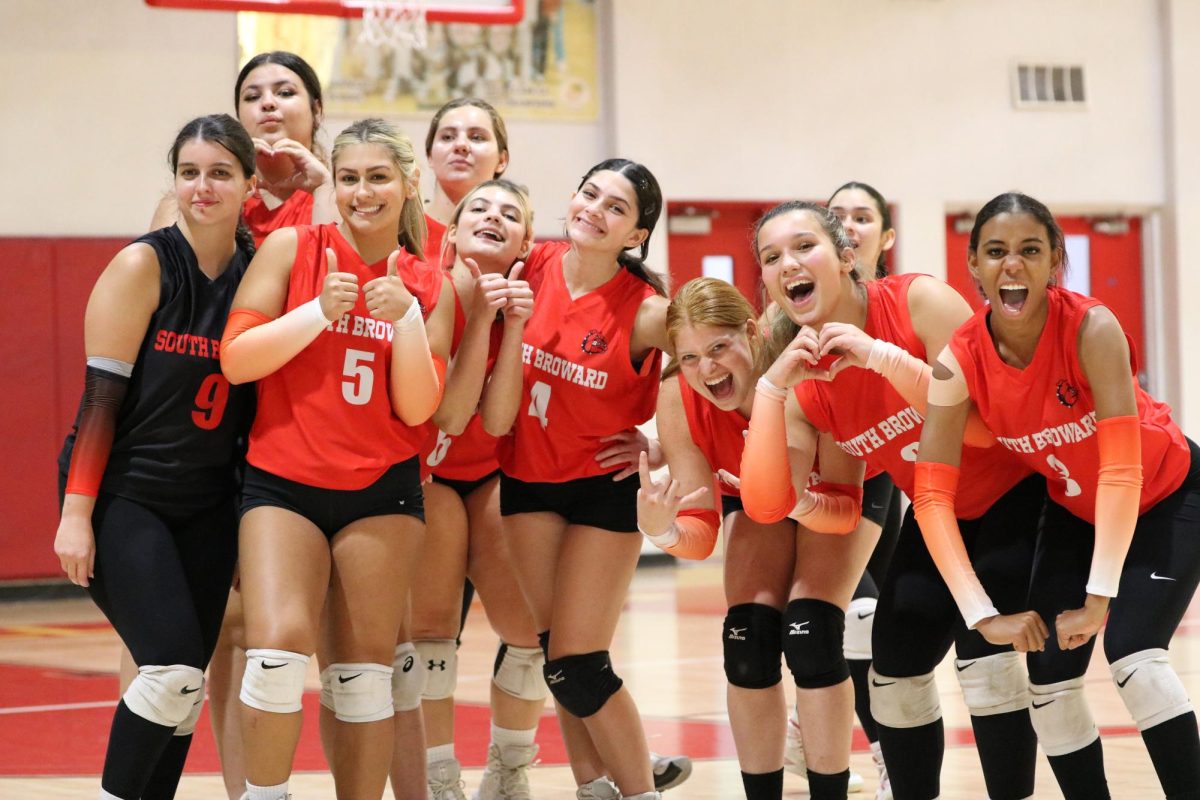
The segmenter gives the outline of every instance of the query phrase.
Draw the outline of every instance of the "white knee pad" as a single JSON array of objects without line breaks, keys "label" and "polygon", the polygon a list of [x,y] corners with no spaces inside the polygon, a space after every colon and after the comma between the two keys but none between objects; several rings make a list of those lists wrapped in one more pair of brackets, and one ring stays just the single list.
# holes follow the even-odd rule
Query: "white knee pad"
[{"label": "white knee pad", "polygon": [[198,698],[203,698],[203,672],[194,667],[179,664],[166,666],[149,665],[139,667],[137,675],[123,696],[126,706],[135,714],[157,725],[176,728],[186,720]]},{"label": "white knee pad", "polygon": [[176,728],[175,735],[180,736],[190,735],[194,733],[196,727],[201,714],[205,698],[205,693],[206,681],[201,677],[201,690],[193,695],[191,695],[195,698],[192,706],[187,716]]},{"label": "white knee pad", "polygon": [[1058,756],[1070,754],[1088,746],[1098,738],[1099,734],[1083,694],[1083,676],[1052,684],[1030,686],[1031,695],[1030,714],[1033,727],[1043,750],[1047,756]]},{"label": "white knee pad", "polygon": [[240,692],[240,700],[247,706],[271,713],[295,713],[302,709],[302,699],[309,656],[294,652],[269,649],[252,649],[247,651],[247,664]]},{"label": "white knee pad", "polygon": [[394,707],[397,712],[412,711],[420,707],[422,696],[426,682],[426,671],[419,662],[420,656],[412,642],[405,642],[395,646],[391,689]]},{"label": "white knee pad", "polygon": [[954,661],[965,702],[973,716],[986,716],[1007,713],[1028,708],[1030,696],[1028,679],[1021,653],[1009,652],[974,659]]},{"label": "white knee pad", "polygon": [[543,674],[544,654],[540,647],[526,648],[502,644],[502,651],[497,660],[493,681],[497,687],[511,696],[528,701],[543,701],[549,693]]},{"label": "white knee pad", "polygon": [[336,663],[328,668],[335,715],[339,721],[350,723],[368,723],[391,718],[394,713],[392,694],[392,666],[373,663]]},{"label": "white knee pad", "polygon": [[872,629],[877,602],[876,598],[859,598],[851,601],[845,616],[845,627],[843,637],[843,655],[848,660],[871,660],[872,656],[871,641]]},{"label": "white knee pad", "polygon": [[910,677],[890,677],[881,675],[872,667],[869,671],[870,697],[872,715],[878,723],[894,728],[902,729],[919,727],[938,721],[942,717],[938,693],[933,673]]},{"label": "white knee pad", "polygon": [[457,676],[457,642],[452,639],[440,639],[438,640],[419,640],[414,643],[426,673],[426,680],[422,698],[429,700],[438,700],[452,697],[455,691]]},{"label": "white knee pad", "polygon": [[1175,671],[1170,666],[1166,649],[1155,648],[1134,653],[1110,664],[1110,669],[1120,695],[1140,731],[1145,730],[1175,717],[1192,711],[1192,706],[1186,690]]},{"label": "white knee pad", "polygon": [[330,667],[327,667],[319,673],[320,687],[319,701],[321,706],[331,711],[335,711],[332,689],[332,676]]}]

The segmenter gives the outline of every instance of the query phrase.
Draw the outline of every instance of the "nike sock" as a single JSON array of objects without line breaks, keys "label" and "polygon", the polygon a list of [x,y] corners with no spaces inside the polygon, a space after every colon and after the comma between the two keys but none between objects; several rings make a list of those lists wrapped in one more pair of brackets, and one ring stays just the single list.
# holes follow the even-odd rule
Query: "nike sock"
[{"label": "nike sock", "polygon": [[807,773],[810,800],[846,800],[848,791],[849,769],[836,774],[827,774],[817,773],[809,769]]},{"label": "nike sock", "polygon": [[1165,794],[1169,800],[1200,798],[1200,735],[1197,728],[1197,718],[1194,711],[1177,716],[1143,731],[1142,736]]},{"label": "nike sock", "polygon": [[426,765],[432,765],[441,761],[453,760],[455,757],[454,744],[452,743],[426,748]]},{"label": "nike sock", "polygon": [[783,791],[783,768],[770,773],[754,774],[742,771],[741,776],[745,793],[747,800],[781,800]]},{"label": "nike sock", "polygon": [[161,755],[173,737],[175,728],[156,724],[137,715],[121,700],[117,705],[110,731],[101,784],[104,790],[118,797],[135,799],[140,798]]},{"label": "nike sock", "polygon": [[1027,708],[1006,713],[982,716],[971,715],[971,720],[988,794],[992,800],[1022,800],[1033,795],[1037,748],[1037,740]]},{"label": "nike sock", "polygon": [[857,717],[869,742],[876,742],[878,738],[878,730],[870,709],[868,674],[871,664],[871,660],[847,660],[855,693],[855,709]]},{"label": "nike sock", "polygon": [[247,781],[246,786],[247,791],[245,800],[286,800],[287,796],[287,781],[281,784],[269,786],[256,786]]},{"label": "nike sock", "polygon": [[1099,738],[1091,744],[1075,752],[1059,756],[1047,757],[1065,800],[1110,800],[1110,795],[1104,771],[1102,746]]},{"label": "nike sock", "polygon": [[942,719],[914,728],[894,728],[881,724],[877,724],[879,737],[893,791],[896,797],[935,798],[940,795],[940,772],[944,751],[944,731]]},{"label": "nike sock", "polygon": [[534,744],[535,737],[537,729],[521,730],[508,729],[497,726],[493,721],[490,727],[491,742],[499,747],[507,745],[523,746],[527,747]]},{"label": "nike sock", "polygon": [[193,737],[189,735],[173,735],[160,757],[141,796],[141,800],[174,800]]}]

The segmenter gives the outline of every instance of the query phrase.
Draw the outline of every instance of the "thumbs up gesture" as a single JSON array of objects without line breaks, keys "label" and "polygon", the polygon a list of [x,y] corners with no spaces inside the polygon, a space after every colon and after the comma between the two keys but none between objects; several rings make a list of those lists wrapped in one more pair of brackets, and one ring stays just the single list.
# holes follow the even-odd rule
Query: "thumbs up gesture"
[{"label": "thumbs up gesture", "polygon": [[476,261],[472,258],[465,258],[464,262],[471,274],[474,281],[474,287],[469,316],[474,317],[479,314],[488,319],[494,319],[496,313],[505,305],[507,298],[508,281],[502,274],[492,272],[482,273]]},{"label": "thumbs up gesture", "polygon": [[503,308],[503,312],[506,325],[515,326],[523,326],[533,313],[534,295],[527,281],[520,279],[524,266],[524,262],[518,261],[509,271],[507,282],[507,301]]},{"label": "thumbs up gesture", "polygon": [[398,274],[398,263],[401,250],[397,249],[388,256],[386,275],[367,282],[363,288],[364,298],[368,312],[373,318],[394,322],[401,319],[415,300]]},{"label": "thumbs up gesture", "polygon": [[335,321],[354,308],[358,294],[358,280],[356,274],[337,271],[338,266],[336,252],[331,248],[326,248],[326,273],[319,299],[322,312],[327,320]]}]

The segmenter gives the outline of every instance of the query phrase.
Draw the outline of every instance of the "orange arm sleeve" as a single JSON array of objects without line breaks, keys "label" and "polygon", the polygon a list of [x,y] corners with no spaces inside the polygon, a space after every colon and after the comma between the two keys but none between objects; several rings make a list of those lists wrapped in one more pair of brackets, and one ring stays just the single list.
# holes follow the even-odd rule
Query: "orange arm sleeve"
[{"label": "orange arm sleeve", "polygon": [[260,312],[248,309],[236,309],[231,312],[221,341],[220,354],[222,372],[233,385],[257,380],[273,373],[293,358],[314,340],[330,324],[321,310],[318,297],[273,320]]},{"label": "orange arm sleeve", "polygon": [[1100,461],[1096,495],[1094,552],[1086,591],[1091,594],[1115,597],[1124,563],[1137,523],[1143,478],[1141,455],[1140,419],[1131,415],[1098,420],[1097,433]]},{"label": "orange arm sleeve", "polygon": [[913,502],[914,512],[923,537],[934,562],[947,585],[968,627],[972,629],[982,620],[999,614],[975,574],[958,526],[954,508],[959,469],[948,465],[934,462],[918,462],[915,466],[915,497]]},{"label": "orange arm sleeve", "polygon": [[[901,396],[922,414],[926,413],[933,370],[931,366],[912,355],[895,344],[877,339],[873,344],[867,366],[887,379]],[[989,448],[995,444],[995,437],[980,417],[977,409],[973,407],[969,413],[963,439],[966,445],[981,448]],[[955,370],[954,383],[962,382],[963,399],[967,398],[965,381],[959,371]],[[945,353],[950,352],[948,345],[939,358],[945,360]]]},{"label": "orange arm sleeve", "polygon": [[89,364],[86,370],[84,391],[77,430],[68,471],[65,493],[83,495],[95,498],[98,494],[113,444],[119,411],[127,392],[129,376]]},{"label": "orange arm sleeve", "polygon": [[666,552],[681,558],[699,560],[707,558],[712,552],[715,546],[720,523],[718,512],[712,509],[686,509],[678,512],[673,525],[678,537],[674,543],[663,548]]},{"label": "orange arm sleeve", "polygon": [[861,486],[821,482],[814,491],[806,491],[804,496],[788,516],[814,532],[832,534],[846,534],[856,530],[861,517],[863,491]]},{"label": "orange arm sleeve", "polygon": [[740,471],[742,501],[747,514],[758,523],[772,523],[784,519],[795,506],[797,501],[795,489],[792,484],[790,466],[788,458],[784,401],[786,394],[779,396],[777,387],[763,388],[761,378],[754,401],[746,443],[743,452]]}]

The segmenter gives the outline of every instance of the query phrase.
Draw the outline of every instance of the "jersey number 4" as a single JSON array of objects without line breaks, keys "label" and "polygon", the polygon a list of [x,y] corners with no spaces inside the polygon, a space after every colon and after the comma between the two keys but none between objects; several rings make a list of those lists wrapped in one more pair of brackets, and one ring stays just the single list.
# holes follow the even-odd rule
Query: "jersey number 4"
[{"label": "jersey number 4", "polygon": [[530,390],[531,400],[527,413],[537,418],[544,430],[548,425],[547,412],[551,394],[551,387],[546,383],[539,381],[534,383]]},{"label": "jersey number 4", "polygon": [[197,427],[206,430],[213,430],[219,426],[227,405],[230,389],[227,379],[220,373],[214,373],[205,377],[198,390],[195,399],[195,407],[192,412],[192,420]]}]

